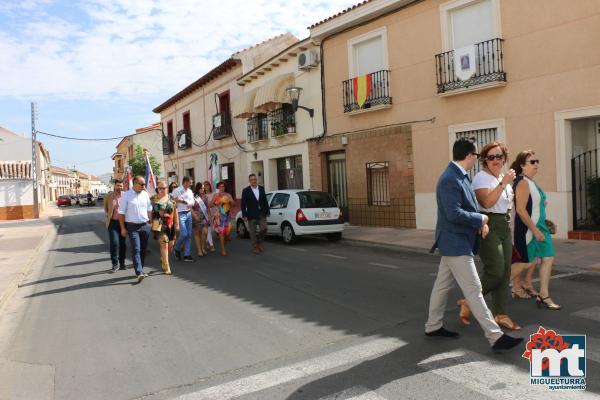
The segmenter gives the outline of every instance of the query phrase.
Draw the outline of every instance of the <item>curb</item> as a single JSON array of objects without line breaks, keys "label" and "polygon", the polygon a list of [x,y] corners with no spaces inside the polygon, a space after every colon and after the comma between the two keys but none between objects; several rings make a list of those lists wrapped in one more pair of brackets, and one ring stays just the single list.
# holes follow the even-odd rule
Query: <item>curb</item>
[{"label": "curb", "polygon": [[[428,249],[399,245],[376,243],[378,242],[371,242],[363,240],[349,239],[343,238],[339,243],[343,245],[358,247],[365,247],[397,252],[409,253],[434,257],[440,257],[440,255],[437,251],[434,253],[430,253]],[[570,271],[578,271],[595,274],[600,273],[597,267],[589,267],[589,268],[564,264],[553,264],[553,268],[564,269]],[[475,259],[476,264],[480,263],[480,259]]]},{"label": "curb", "polygon": [[0,292],[0,313],[6,304],[7,304],[21,284],[31,271],[33,266],[37,263],[43,254],[47,257],[47,250],[54,241],[60,228],[60,225],[52,225],[49,227],[49,231],[33,250],[33,253],[29,260],[22,268],[12,280],[2,294]]}]

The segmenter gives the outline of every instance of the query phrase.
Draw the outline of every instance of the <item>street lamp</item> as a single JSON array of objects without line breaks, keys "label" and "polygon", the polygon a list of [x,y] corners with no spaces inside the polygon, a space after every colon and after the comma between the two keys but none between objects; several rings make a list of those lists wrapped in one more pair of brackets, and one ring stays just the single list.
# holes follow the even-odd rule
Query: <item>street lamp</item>
[{"label": "street lamp", "polygon": [[303,89],[300,87],[290,87],[285,90],[292,101],[292,108],[294,113],[296,112],[298,108],[305,110],[308,112],[310,117],[313,118],[314,116],[314,109],[305,107],[298,104],[301,93]]}]

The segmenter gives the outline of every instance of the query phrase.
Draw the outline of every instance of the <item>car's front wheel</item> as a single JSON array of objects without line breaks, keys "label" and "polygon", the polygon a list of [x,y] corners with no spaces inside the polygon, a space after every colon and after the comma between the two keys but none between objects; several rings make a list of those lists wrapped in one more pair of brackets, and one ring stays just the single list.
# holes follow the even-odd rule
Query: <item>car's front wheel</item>
[{"label": "car's front wheel", "polygon": [[284,223],[282,227],[282,234],[283,242],[286,244],[292,244],[296,241],[297,237],[294,231],[292,226],[288,223]]},{"label": "car's front wheel", "polygon": [[237,230],[236,228],[237,234],[237,236],[240,238],[245,239],[249,237],[249,233],[247,229],[246,225],[243,220],[238,220],[237,225]]}]

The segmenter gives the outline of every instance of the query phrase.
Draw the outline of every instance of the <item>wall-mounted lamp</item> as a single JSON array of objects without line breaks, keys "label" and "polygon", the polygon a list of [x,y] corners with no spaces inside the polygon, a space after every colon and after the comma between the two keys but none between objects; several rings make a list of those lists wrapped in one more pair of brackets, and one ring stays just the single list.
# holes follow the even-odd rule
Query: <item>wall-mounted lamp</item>
[{"label": "wall-mounted lamp", "polygon": [[257,154],[255,151],[253,154],[254,159],[257,160]]},{"label": "wall-mounted lamp", "polygon": [[301,93],[303,89],[300,87],[290,87],[286,89],[286,91],[292,102],[292,108],[294,113],[296,112],[298,108],[305,110],[308,112],[310,117],[313,118],[314,116],[314,109],[305,107],[298,104]]}]

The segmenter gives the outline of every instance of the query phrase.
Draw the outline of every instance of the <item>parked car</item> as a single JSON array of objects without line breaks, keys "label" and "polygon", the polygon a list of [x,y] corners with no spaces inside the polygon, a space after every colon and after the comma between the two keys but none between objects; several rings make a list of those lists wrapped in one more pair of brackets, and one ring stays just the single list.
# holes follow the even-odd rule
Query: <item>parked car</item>
[{"label": "parked car", "polygon": [[72,204],[72,200],[70,196],[66,195],[61,195],[63,196],[59,196],[56,203],[58,207],[63,206],[71,206]]},{"label": "parked car", "polygon": [[105,196],[106,196],[106,193],[99,193],[97,197],[97,201],[103,201]]},{"label": "parked car", "polygon": [[74,205],[78,205],[79,203],[79,199],[78,195],[69,195],[69,196],[71,199],[71,204]]},{"label": "parked car", "polygon": [[[270,209],[270,215],[267,219],[268,230],[266,234],[280,236],[287,245],[295,242],[298,236],[323,234],[331,241],[341,240],[344,227],[342,214],[334,198],[328,193],[319,191],[301,190],[281,190],[267,193],[267,199]],[[238,237],[245,238],[249,236],[248,224],[243,220],[241,211],[236,214],[236,229]]]},{"label": "parked car", "polygon": [[[79,200],[78,204],[81,206],[87,206],[88,204],[87,194],[80,194],[79,196]],[[94,206],[96,205],[96,199],[92,194],[91,205]]]}]

